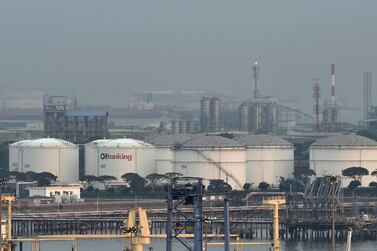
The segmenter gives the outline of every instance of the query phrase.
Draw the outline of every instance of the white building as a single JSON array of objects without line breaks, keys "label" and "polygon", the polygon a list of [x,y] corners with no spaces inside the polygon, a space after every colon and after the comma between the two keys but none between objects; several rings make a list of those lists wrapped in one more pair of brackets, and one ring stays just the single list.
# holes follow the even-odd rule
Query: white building
[{"label": "white building", "polygon": [[255,135],[251,134],[249,135],[242,136],[236,139],[240,144],[246,147],[246,182],[250,182],[257,186],[262,182],[266,182],[277,187],[279,184],[280,177],[287,178],[292,177],[294,170],[294,148],[293,144],[284,139],[274,135],[258,134]]},{"label": "white building", "polygon": [[156,169],[158,174],[163,174],[174,171],[175,152],[173,148],[180,146],[185,142],[193,138],[195,135],[185,134],[159,134],[147,140],[150,143],[155,146],[155,163]]},{"label": "white building", "polygon": [[39,173],[42,172],[48,172],[57,176],[60,182],[79,182],[79,150],[78,146],[69,142],[60,139],[50,138],[42,138],[40,139],[19,141],[9,145],[9,170],[11,171],[26,172],[31,171]]},{"label": "white building", "polygon": [[199,177],[207,179],[221,179],[225,181],[235,189],[241,189],[245,182],[245,147],[233,140],[218,136],[199,136],[189,140],[175,148],[176,155],[174,163],[175,169],[174,167],[175,172],[182,173],[184,176]]},{"label": "white building", "polygon": [[[310,147],[310,168],[316,172],[317,176],[330,175],[342,175],[342,170],[351,167],[363,167],[369,170],[369,173],[373,172],[377,167],[377,142],[371,139],[353,134],[342,134],[320,139],[313,143]],[[362,177],[362,186],[368,186],[370,181],[376,181],[371,175]],[[349,181],[343,181],[344,186],[348,185]]]},{"label": "white building", "polygon": [[103,175],[107,175],[117,177],[118,181],[122,181],[121,176],[126,173],[137,173],[143,177],[152,173],[156,173],[156,169],[154,161],[154,146],[148,143],[138,140],[126,138],[120,139],[94,141],[85,145],[85,159],[87,160],[85,164],[85,175],[93,175],[98,177]]},{"label": "white building", "polygon": [[30,187],[29,190],[29,197],[48,197],[55,198],[55,203],[67,203],[78,202],[81,198],[81,194],[80,190],[81,186],[80,184],[56,184],[58,185],[54,185],[47,187]]}]

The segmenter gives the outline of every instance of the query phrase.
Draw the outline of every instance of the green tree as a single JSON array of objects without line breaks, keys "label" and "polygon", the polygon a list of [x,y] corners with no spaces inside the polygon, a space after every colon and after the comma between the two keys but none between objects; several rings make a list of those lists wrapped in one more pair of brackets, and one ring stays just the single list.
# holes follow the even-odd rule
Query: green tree
[{"label": "green tree", "polygon": [[369,187],[377,187],[377,182],[370,182],[369,185]]},{"label": "green tree", "polygon": [[10,172],[9,173],[9,178],[16,181],[26,181],[26,177],[25,173],[20,172],[16,171],[12,171]]},{"label": "green tree", "polygon": [[168,179],[166,175],[154,173],[152,174],[150,174],[145,177],[147,181],[147,186],[150,186],[152,189],[152,191],[156,191],[154,190],[161,185],[164,182],[168,181]]},{"label": "green tree", "polygon": [[88,188],[91,187],[93,188],[93,182],[95,182],[99,181],[97,176],[91,175],[86,175],[83,177],[83,181],[87,182],[88,184]]},{"label": "green tree", "polygon": [[164,174],[166,177],[170,185],[171,183],[172,185],[172,183],[174,180],[175,179],[183,176],[183,174],[176,172],[168,172]]},{"label": "green tree", "polygon": [[295,192],[299,192],[304,191],[305,187],[302,181],[301,181],[294,179],[285,179],[282,177],[280,177],[279,189],[283,191],[289,192],[290,191]]},{"label": "green tree", "polygon": [[270,185],[269,183],[262,181],[264,182],[260,182],[258,186],[258,190],[259,188],[260,190],[265,191],[269,189]]},{"label": "green tree", "polygon": [[348,188],[349,188],[353,190],[356,190],[360,185],[361,187],[361,182],[358,180],[353,180],[349,183]]},{"label": "green tree", "polygon": [[366,168],[362,167],[350,167],[343,170],[342,169],[342,174],[343,176],[352,178],[354,181],[358,181],[361,183],[362,176],[369,175],[369,171]]},{"label": "green tree", "polygon": [[136,173],[127,173],[121,176],[121,178],[126,182],[129,184],[129,188],[132,193],[139,193],[143,192],[144,188],[146,184],[146,180],[142,177]]},{"label": "green tree", "polygon": [[243,186],[243,190],[247,192],[248,191],[249,191],[253,183],[245,183]]},{"label": "green tree", "polygon": [[231,190],[232,192],[232,187],[227,183],[223,180],[219,179],[213,179],[212,181],[211,179],[207,188],[208,192],[213,193],[229,193]]},{"label": "green tree", "polygon": [[51,182],[56,181],[57,177],[51,173],[47,172],[42,172],[40,173],[34,173],[33,178],[34,180],[38,182],[38,186],[50,186],[51,184]]},{"label": "green tree", "polygon": [[295,169],[293,174],[295,178],[303,182],[305,185],[309,183],[310,181],[310,176],[315,176],[316,174],[314,170],[310,169],[309,161],[305,160],[300,160],[295,162]]},{"label": "green tree", "polygon": [[98,177],[98,181],[104,184],[105,189],[107,189],[109,184],[113,181],[116,181],[117,179],[116,177],[108,175],[103,175]]}]

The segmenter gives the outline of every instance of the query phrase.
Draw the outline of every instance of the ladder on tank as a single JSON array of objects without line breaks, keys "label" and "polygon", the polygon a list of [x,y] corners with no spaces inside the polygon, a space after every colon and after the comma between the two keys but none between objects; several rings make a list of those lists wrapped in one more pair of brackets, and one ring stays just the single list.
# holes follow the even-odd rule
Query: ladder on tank
[{"label": "ladder on tank", "polygon": [[196,152],[202,157],[209,162],[214,165],[221,171],[224,173],[225,173],[226,177],[231,178],[239,187],[240,188],[244,187],[243,186],[239,180],[234,176],[226,170],[217,162],[216,162],[212,159],[204,154],[202,151],[198,150],[192,150]]}]

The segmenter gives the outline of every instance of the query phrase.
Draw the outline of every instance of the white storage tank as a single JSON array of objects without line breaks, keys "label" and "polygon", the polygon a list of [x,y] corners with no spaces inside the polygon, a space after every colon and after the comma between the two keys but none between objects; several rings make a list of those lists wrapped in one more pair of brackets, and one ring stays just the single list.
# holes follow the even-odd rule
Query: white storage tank
[{"label": "white storage tank", "polygon": [[86,144],[85,148],[86,160],[89,160],[85,164],[85,175],[92,175],[97,176],[108,175],[116,177],[118,181],[122,181],[121,176],[126,173],[137,173],[143,177],[156,172],[154,161],[154,146],[143,141],[127,138],[120,138],[122,139],[102,140],[96,141]]},{"label": "white storage tank", "polygon": [[26,172],[31,171],[39,173],[42,172],[49,172],[57,176],[60,182],[79,182],[79,150],[78,146],[69,142],[60,139],[52,138],[42,138],[40,139],[19,141],[9,145],[9,170],[11,171]]},{"label": "white storage tank", "polygon": [[176,154],[175,163],[175,172],[181,173],[185,176],[200,177],[207,179],[222,179],[232,186],[233,189],[242,189],[245,182],[245,147],[234,140],[218,136],[199,136],[187,141],[178,147],[175,147]]},{"label": "white storage tank", "polygon": [[160,134],[155,136],[148,139],[148,142],[155,146],[155,163],[156,169],[158,174],[164,174],[170,172],[174,172],[174,166],[173,164],[175,160],[175,153],[174,148],[193,138],[195,135],[185,134]]},{"label": "white storage tank", "polygon": [[[330,175],[341,175],[343,170],[350,167],[363,167],[369,170],[369,173],[373,172],[377,166],[377,142],[371,139],[353,134],[341,134],[319,139],[310,146],[310,168],[314,170],[317,176]],[[362,177],[362,186],[368,186],[370,181],[376,181],[371,175]],[[345,180],[342,185],[346,186],[349,184],[349,181]]]},{"label": "white storage tank", "polygon": [[250,134],[248,135],[242,136],[236,139],[239,143],[246,147],[246,182],[251,182],[258,186],[260,182],[265,182],[278,187],[280,178],[281,177],[287,178],[292,177],[294,170],[294,148],[293,144],[278,136],[262,134]]},{"label": "white storage tank", "polygon": [[84,174],[86,175],[90,175],[99,176],[98,173],[99,169],[96,168],[98,163],[98,155],[99,147],[108,142],[112,140],[109,139],[99,139],[91,142],[85,145],[84,152],[85,165],[84,166]]}]

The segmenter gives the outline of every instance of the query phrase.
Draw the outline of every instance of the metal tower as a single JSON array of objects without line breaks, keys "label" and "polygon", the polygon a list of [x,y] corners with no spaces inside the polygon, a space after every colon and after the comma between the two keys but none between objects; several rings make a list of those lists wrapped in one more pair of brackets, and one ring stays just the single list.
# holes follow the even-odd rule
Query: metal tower
[{"label": "metal tower", "polygon": [[371,108],[371,72],[366,71],[363,75],[363,109],[364,119],[368,119],[370,118]]},{"label": "metal tower", "polygon": [[254,90],[253,97],[255,101],[259,96],[258,83],[259,74],[260,66],[259,66],[257,61],[256,61],[253,66],[252,68],[253,72],[254,82]]},{"label": "metal tower", "polygon": [[319,80],[319,78],[316,78],[314,79],[315,83],[313,87],[313,97],[315,101],[314,106],[315,124],[316,122],[315,127],[316,131],[319,131],[320,129],[320,104],[319,106],[320,100],[320,87],[318,82]]},{"label": "metal tower", "polygon": [[[173,239],[175,239],[184,246],[185,249],[191,251],[203,251],[203,224],[202,201],[204,191],[204,187],[201,178],[183,177],[174,180],[168,188],[167,203],[167,219],[166,232],[167,236],[166,245],[166,251],[173,251],[172,244]],[[194,234],[194,249],[179,236],[191,227],[192,227]],[[177,227],[173,225],[173,221],[174,211],[180,216],[185,217],[186,225]],[[191,217],[183,212],[181,206],[184,205],[193,205],[193,214]]]}]

